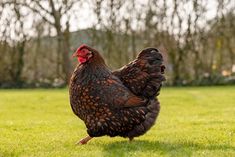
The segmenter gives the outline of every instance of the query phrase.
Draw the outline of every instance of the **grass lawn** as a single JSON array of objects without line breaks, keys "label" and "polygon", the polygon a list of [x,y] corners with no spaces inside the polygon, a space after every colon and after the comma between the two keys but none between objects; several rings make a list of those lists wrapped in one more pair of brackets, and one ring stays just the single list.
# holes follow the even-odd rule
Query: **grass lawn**
[{"label": "grass lawn", "polygon": [[60,156],[73,157],[92,156],[96,157],[103,156],[126,156],[130,157],[134,156],[138,157],[169,156],[189,157],[190,156],[198,157],[202,156],[209,157],[235,157],[235,86],[228,87],[201,87],[179,88],[163,88],[159,98],[161,103],[161,111],[156,125],[146,134],[136,139],[131,143],[126,139],[118,137],[113,138],[105,137],[97,138],[90,141],[87,145],[79,146],[75,145],[76,141],[87,135],[84,123],[73,114],[69,104],[68,93],[68,89],[46,89],[24,90],[0,90],[0,157],[16,156],[29,157],[33,157],[50,156],[48,157]]}]

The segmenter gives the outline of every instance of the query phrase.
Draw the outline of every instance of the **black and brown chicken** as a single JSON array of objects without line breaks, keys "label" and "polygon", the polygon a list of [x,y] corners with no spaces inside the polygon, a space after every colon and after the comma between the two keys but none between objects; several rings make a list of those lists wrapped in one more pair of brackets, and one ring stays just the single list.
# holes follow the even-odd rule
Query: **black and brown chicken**
[{"label": "black and brown chicken", "polygon": [[162,83],[165,80],[164,73],[165,66],[163,64],[163,57],[157,48],[147,48],[141,51],[135,60],[126,65],[120,69],[112,72],[108,67],[98,51],[86,45],[81,45],[73,55],[73,57],[77,57],[80,64],[78,64],[74,71],[70,81],[70,102],[73,112],[82,120],[83,120],[87,128],[88,136],[79,141],[80,144],[86,144],[91,138],[107,135],[111,137],[117,136],[126,137],[131,140],[135,137],[142,135],[148,131],[153,126],[160,111],[160,106],[159,102],[156,98],[159,94]]}]

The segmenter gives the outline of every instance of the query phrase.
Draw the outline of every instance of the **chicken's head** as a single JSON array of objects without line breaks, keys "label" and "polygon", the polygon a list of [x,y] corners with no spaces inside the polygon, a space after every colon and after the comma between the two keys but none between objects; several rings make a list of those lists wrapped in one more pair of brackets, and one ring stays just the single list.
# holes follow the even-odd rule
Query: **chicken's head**
[{"label": "chicken's head", "polygon": [[93,56],[93,52],[91,51],[90,50],[88,46],[84,44],[80,46],[73,55],[73,57],[77,57],[78,61],[82,64],[90,60]]},{"label": "chicken's head", "polygon": [[80,46],[73,55],[73,57],[77,57],[77,58],[80,63],[80,64],[89,63],[101,64],[105,64],[105,63],[102,57],[97,50],[94,49],[84,44]]}]

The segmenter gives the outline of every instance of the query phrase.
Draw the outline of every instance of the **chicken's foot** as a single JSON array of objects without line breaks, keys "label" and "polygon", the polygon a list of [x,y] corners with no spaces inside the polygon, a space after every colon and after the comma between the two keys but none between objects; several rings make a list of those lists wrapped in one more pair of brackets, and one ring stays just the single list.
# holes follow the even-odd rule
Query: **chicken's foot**
[{"label": "chicken's foot", "polygon": [[75,144],[79,145],[83,145],[87,143],[88,141],[92,139],[92,137],[88,136],[82,139]]}]

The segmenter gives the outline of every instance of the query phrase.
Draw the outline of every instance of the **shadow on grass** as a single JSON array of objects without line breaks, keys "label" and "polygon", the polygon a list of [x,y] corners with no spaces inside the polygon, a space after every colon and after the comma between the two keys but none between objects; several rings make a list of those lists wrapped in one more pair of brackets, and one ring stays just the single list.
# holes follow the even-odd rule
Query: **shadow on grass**
[{"label": "shadow on grass", "polygon": [[103,145],[103,149],[105,157],[106,156],[129,156],[130,154],[134,154],[140,152],[146,152],[155,154],[155,153],[164,155],[173,156],[192,156],[192,153],[196,151],[200,151],[202,154],[202,152],[207,150],[216,151],[235,151],[235,147],[228,145],[219,145],[215,144],[207,145],[199,144],[191,142],[182,143],[178,142],[174,143],[170,143],[158,141],[137,140],[132,142],[126,141],[120,141],[109,144]]}]

